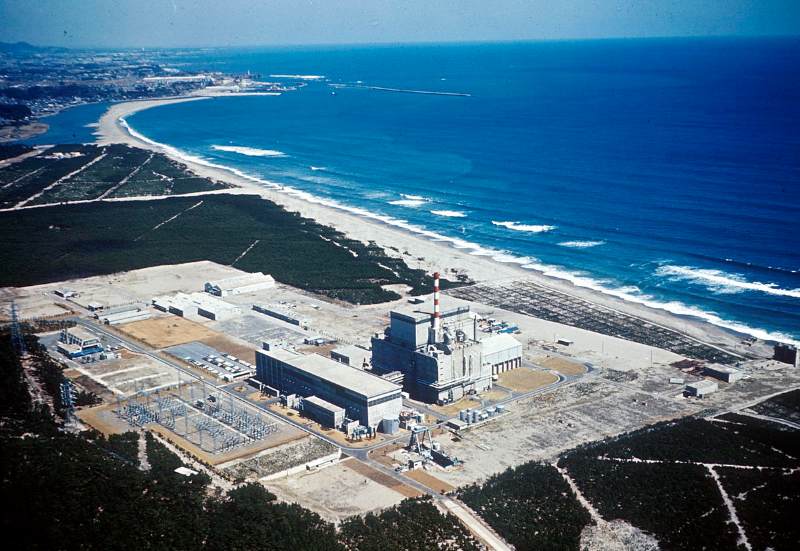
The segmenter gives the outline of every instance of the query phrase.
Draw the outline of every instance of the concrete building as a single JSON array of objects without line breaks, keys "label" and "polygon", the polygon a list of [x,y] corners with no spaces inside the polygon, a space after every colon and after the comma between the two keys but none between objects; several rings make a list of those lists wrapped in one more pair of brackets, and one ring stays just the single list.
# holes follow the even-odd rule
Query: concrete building
[{"label": "concrete building", "polygon": [[310,396],[302,399],[301,406],[304,413],[325,427],[336,428],[340,427],[344,423],[345,415],[345,409],[330,403],[315,396]]},{"label": "concrete building", "polygon": [[256,378],[261,382],[284,393],[293,393],[305,397],[314,396],[344,409],[348,419],[358,420],[363,426],[378,429],[384,419],[398,419],[402,403],[401,387],[367,372],[345,366],[335,361],[317,354],[305,355],[279,348],[272,348],[268,350],[257,350],[256,355]]},{"label": "concrete building", "polygon": [[198,315],[214,321],[222,321],[241,314],[241,309],[237,306],[226,302],[216,297],[200,293],[196,293],[192,295],[192,304],[196,306],[196,311]]},{"label": "concrete building", "polygon": [[691,396],[702,397],[717,391],[718,389],[718,384],[717,382],[706,379],[686,385],[686,392]]},{"label": "concrete building", "polygon": [[330,355],[331,359],[357,369],[364,369],[370,367],[371,351],[356,345],[345,345],[331,350]]},{"label": "concrete building", "polygon": [[709,364],[704,369],[704,374],[710,376],[728,383],[732,383],[740,379],[744,376],[743,372],[737,369],[728,366],[717,364]]},{"label": "concrete building", "polygon": [[74,358],[96,353],[102,352],[103,348],[100,339],[92,333],[81,327],[73,327],[62,330],[60,336],[57,348],[59,352],[71,358]]},{"label": "concrete building", "polygon": [[477,319],[466,306],[443,311],[439,307],[438,274],[434,274],[433,313],[407,310],[390,312],[390,325],[382,336],[378,335],[372,339],[372,365],[374,373],[387,374],[399,371],[403,373],[403,384],[407,391],[416,398],[427,402],[448,403],[459,399],[471,392],[481,392],[492,388],[492,373],[520,366],[522,345],[510,335],[505,334],[492,336],[484,342],[478,341]]},{"label": "concrete building", "polygon": [[214,281],[205,282],[204,288],[205,292],[217,296],[222,297],[258,291],[274,287],[275,281],[270,275],[266,275],[260,272],[256,272]]}]

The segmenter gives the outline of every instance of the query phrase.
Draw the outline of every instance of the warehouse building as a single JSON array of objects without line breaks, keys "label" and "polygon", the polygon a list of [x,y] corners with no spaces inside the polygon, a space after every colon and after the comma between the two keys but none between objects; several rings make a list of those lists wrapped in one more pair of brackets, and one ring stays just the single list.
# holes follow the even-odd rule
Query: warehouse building
[{"label": "warehouse building", "polygon": [[686,393],[691,396],[702,397],[717,391],[718,389],[718,384],[714,381],[705,379],[697,382],[686,385]]},{"label": "warehouse building", "polygon": [[257,312],[299,327],[306,328],[310,325],[310,320],[284,309],[272,306],[266,306],[255,304],[251,308]]},{"label": "warehouse building", "polygon": [[266,275],[260,272],[254,272],[215,281],[210,281],[205,283],[204,288],[205,292],[217,296],[222,297],[247,293],[254,292],[274,287],[275,281],[270,275]]},{"label": "warehouse building", "polygon": [[345,417],[345,412],[344,408],[332,404],[315,396],[310,396],[302,399],[301,406],[303,412],[309,417],[313,419],[325,427],[333,428],[337,428],[343,425]]},{"label": "warehouse building", "polygon": [[401,387],[367,372],[348,367],[317,354],[304,355],[280,348],[272,348],[268,350],[257,350],[256,355],[256,377],[261,383],[287,394],[295,394],[305,397],[313,396],[344,409],[347,418],[359,421],[363,426],[383,431],[383,420],[398,420],[402,404]]},{"label": "warehouse building", "polygon": [[728,366],[717,364],[709,364],[704,369],[704,374],[710,376],[728,383],[732,383],[741,379],[744,375],[742,371]]},{"label": "warehouse building", "polygon": [[376,335],[372,340],[372,368],[375,373],[388,376],[397,372],[403,373],[403,385],[411,395],[426,402],[447,403],[457,401],[469,393],[482,392],[491,388],[493,374],[520,366],[522,346],[512,335],[499,334],[478,342],[477,317],[465,306],[443,311],[439,310],[438,274],[434,274],[434,296],[432,313],[413,310],[396,310],[390,312],[390,324],[383,335]]}]

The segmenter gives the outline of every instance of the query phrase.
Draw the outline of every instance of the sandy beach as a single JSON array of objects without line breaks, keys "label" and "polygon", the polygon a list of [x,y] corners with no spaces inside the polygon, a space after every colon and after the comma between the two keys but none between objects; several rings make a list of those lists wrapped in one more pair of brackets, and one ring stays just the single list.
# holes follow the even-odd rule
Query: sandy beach
[{"label": "sandy beach", "polygon": [[674,315],[669,312],[630,302],[590,289],[577,286],[567,281],[550,277],[535,271],[522,268],[519,264],[500,262],[489,257],[470,254],[469,249],[459,249],[446,242],[438,241],[331,206],[321,204],[281,191],[280,182],[264,184],[256,182],[223,167],[216,167],[193,161],[182,156],[175,149],[157,144],[132,134],[120,119],[142,110],[170,104],[190,101],[211,100],[215,96],[193,96],[186,97],[127,102],[113,105],[99,120],[97,144],[123,143],[132,146],[161,152],[186,165],[198,175],[230,183],[325,225],[334,227],[352,238],[364,242],[373,241],[386,249],[388,253],[401,257],[412,267],[424,269],[430,272],[439,271],[446,277],[454,278],[453,273],[467,274],[471,280],[478,282],[526,278],[555,289],[679,331],[705,342],[724,346],[734,350],[745,350],[736,334],[699,319]]}]

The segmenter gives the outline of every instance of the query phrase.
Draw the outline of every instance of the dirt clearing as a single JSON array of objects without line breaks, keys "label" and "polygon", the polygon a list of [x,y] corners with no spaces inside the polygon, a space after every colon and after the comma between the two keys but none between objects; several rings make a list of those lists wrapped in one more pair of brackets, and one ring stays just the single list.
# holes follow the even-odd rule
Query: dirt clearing
[{"label": "dirt clearing", "polygon": [[219,337],[219,334],[197,323],[175,316],[168,316],[129,323],[118,327],[120,331],[155,348],[163,348],[193,341],[202,341]]}]

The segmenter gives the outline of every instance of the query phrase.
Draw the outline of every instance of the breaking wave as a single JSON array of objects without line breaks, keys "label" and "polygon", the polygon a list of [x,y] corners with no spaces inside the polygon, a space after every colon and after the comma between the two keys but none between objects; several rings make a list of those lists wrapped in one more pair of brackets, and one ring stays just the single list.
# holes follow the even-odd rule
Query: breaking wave
[{"label": "breaking wave", "polygon": [[595,241],[586,240],[586,241],[577,240],[575,241],[567,241],[559,243],[559,246],[571,248],[589,248],[599,246],[606,244],[606,242],[601,240]]},{"label": "breaking wave", "polygon": [[313,75],[291,74],[270,74],[269,76],[272,78],[279,78],[292,79],[312,81],[325,79],[325,75]]},{"label": "breaking wave", "polygon": [[467,216],[466,212],[461,211],[447,210],[431,210],[430,212],[435,215],[445,217],[451,217],[462,218]]},{"label": "breaking wave", "polygon": [[284,157],[287,155],[281,151],[238,146],[211,145],[211,148],[215,150],[238,153],[246,156],[265,157]]},{"label": "breaking wave", "polygon": [[665,265],[658,268],[656,274],[663,277],[667,277],[677,280],[685,280],[693,283],[705,285],[708,289],[721,294],[734,294],[748,291],[765,293],[770,295],[794,298],[800,298],[800,289],[784,289],[773,283],[752,282],[737,274],[730,274],[716,269],[703,269],[684,266]]},{"label": "breaking wave", "polygon": [[533,233],[544,233],[556,229],[556,226],[548,225],[528,225],[510,221],[496,221],[492,220],[492,224],[496,226],[504,227],[511,230]]}]

